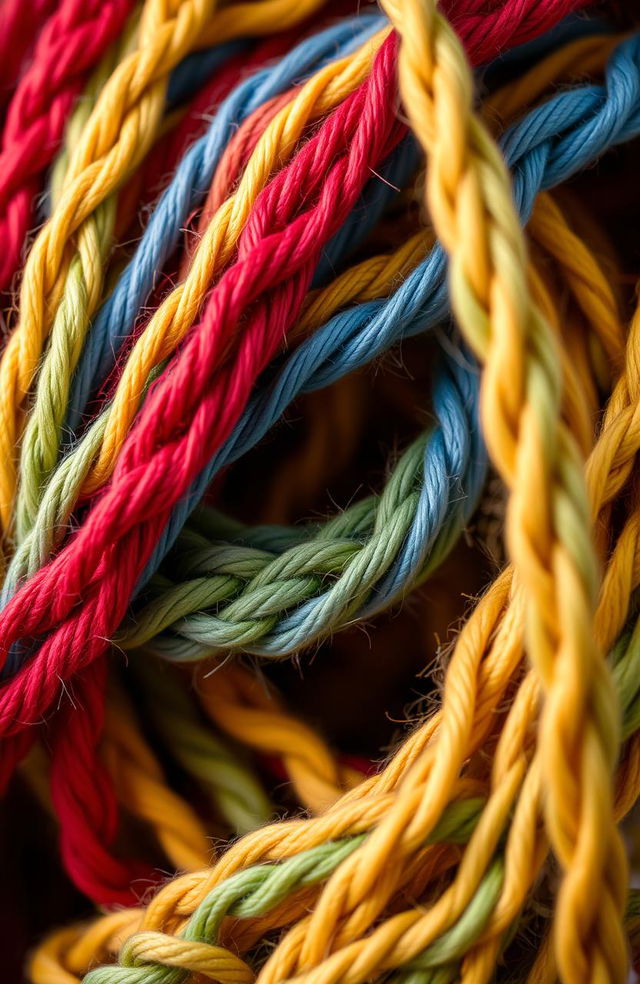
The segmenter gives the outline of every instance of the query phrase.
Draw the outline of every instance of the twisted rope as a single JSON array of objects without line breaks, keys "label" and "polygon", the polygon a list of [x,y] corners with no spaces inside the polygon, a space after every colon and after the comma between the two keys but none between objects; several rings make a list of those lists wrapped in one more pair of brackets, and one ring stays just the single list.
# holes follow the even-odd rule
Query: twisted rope
[{"label": "twisted rope", "polygon": [[[33,219],[35,198],[40,188],[40,176],[53,159],[62,138],[65,121],[89,73],[120,33],[133,6],[132,0],[64,0],[51,14],[39,34],[31,62],[19,82],[10,102],[4,124],[0,149],[0,235],[4,244],[0,261],[0,291],[7,288],[20,264],[25,240]],[[21,4],[29,19],[28,31],[34,31],[30,17],[39,13],[28,7],[53,8],[53,4]]]},{"label": "twisted rope", "polygon": [[[595,559],[589,549],[590,519],[577,450],[559,415],[560,387],[551,331],[529,300],[522,274],[524,250],[502,164],[472,112],[471,86],[456,39],[428,0],[397,6],[388,0],[384,6],[403,39],[398,67],[403,98],[416,133],[429,155],[428,198],[434,224],[450,254],[453,305],[465,335],[485,364],[482,391],[483,418],[492,423],[486,434],[489,452],[512,493],[507,521],[509,547],[526,596],[528,654],[541,679],[546,696],[539,731],[539,750],[545,792],[545,816],[551,843],[565,873],[556,904],[556,957],[563,982],[626,979],[626,948],[621,924],[626,896],[625,854],[614,822],[610,779],[618,752],[617,707],[610,676],[594,644],[592,627],[597,587]],[[450,137],[443,126],[445,118],[459,120],[459,130]],[[368,874],[350,895],[350,905],[372,878]]]}]

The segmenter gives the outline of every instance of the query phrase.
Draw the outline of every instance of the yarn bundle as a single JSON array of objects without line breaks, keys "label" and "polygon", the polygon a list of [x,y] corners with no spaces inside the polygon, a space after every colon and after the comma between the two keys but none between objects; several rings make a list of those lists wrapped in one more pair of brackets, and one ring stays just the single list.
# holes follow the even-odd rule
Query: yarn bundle
[{"label": "yarn bundle", "polygon": [[609,0],[380,0],[379,6],[340,0],[0,0],[0,295],[4,329],[0,361],[0,815],[6,979],[41,984],[283,984],[623,983],[640,967],[637,812],[640,789],[640,487],[635,467],[640,444],[640,269],[635,236],[640,129],[640,15],[634,3]]}]

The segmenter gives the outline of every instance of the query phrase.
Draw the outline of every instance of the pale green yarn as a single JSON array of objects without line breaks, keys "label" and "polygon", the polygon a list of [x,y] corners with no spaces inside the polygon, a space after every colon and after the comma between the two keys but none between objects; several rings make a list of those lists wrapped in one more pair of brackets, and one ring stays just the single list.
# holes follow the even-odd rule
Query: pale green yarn
[{"label": "pale green yarn", "polygon": [[273,808],[261,785],[248,766],[236,752],[214,735],[210,728],[199,720],[197,709],[184,689],[184,683],[165,665],[140,652],[131,662],[131,668],[142,684],[142,698],[155,727],[174,759],[191,775],[195,778],[210,798],[217,812],[223,816],[237,834],[243,834],[268,821],[273,816]]},{"label": "pale green yarn", "polygon": [[[172,661],[188,661],[205,656],[218,649],[240,649],[269,656],[274,653],[262,648],[263,640],[273,638],[281,620],[310,599],[322,596],[322,607],[305,638],[305,643],[347,625],[358,610],[367,605],[393,565],[413,525],[420,498],[425,447],[429,434],[424,434],[404,452],[380,496],[369,496],[323,524],[296,528],[242,528],[211,510],[200,510],[190,530],[188,526],[179,537],[166,565],[172,580],[157,574],[148,590],[157,596],[137,611],[116,641],[129,650],[154,639],[154,651]],[[424,576],[442,560],[442,549],[437,539],[420,574]],[[443,548],[447,548],[451,539],[445,528]],[[278,647],[278,657],[288,651],[285,645]]]},{"label": "pale green yarn", "polygon": [[[46,485],[58,459],[72,376],[82,351],[92,314],[100,303],[108,255],[112,244],[117,204],[116,195],[110,195],[82,225],[78,233],[75,252],[68,270],[62,296],[53,321],[45,354],[39,372],[34,402],[26,425],[21,447],[19,484],[16,507],[16,540],[22,543],[35,522]],[[118,42],[111,47],[94,73],[67,126],[64,147],[55,164],[51,184],[51,195],[54,206],[64,191],[66,175],[72,155],[104,84],[118,64],[134,46],[137,24],[131,20],[128,28]],[[38,567],[49,557],[39,557]]]},{"label": "pale green yarn", "polygon": [[[234,874],[215,887],[199,905],[181,935],[184,939],[215,943],[223,920],[228,916],[243,919],[255,918],[266,914],[299,889],[325,881],[340,864],[366,840],[366,833],[322,844],[277,864],[256,865]],[[85,984],[179,984],[186,979],[187,973],[179,969],[151,963],[137,963],[135,959],[135,935],[123,945],[117,965],[104,966],[88,973],[84,979]],[[427,842],[463,843],[467,841],[484,805],[481,799],[471,799],[450,804]],[[445,956],[452,952],[451,945],[444,944]]]},{"label": "pale green yarn", "polygon": [[613,650],[612,657],[613,668],[612,673],[615,687],[618,694],[621,709],[622,727],[622,740],[626,740],[640,728],[640,620],[638,620],[632,630],[623,634],[619,639]]},{"label": "pale green yarn", "polygon": [[496,858],[489,868],[472,899],[457,922],[413,960],[395,973],[391,979],[394,984],[446,984],[456,978],[458,962],[478,938],[485,927],[498,901],[503,883],[504,865],[501,858]]},{"label": "pale green yarn", "polygon": [[107,418],[103,413],[94,423],[73,453],[63,457],[44,488],[36,521],[23,540],[17,544],[15,553],[11,560],[4,583],[4,594],[13,594],[22,579],[30,576],[46,564],[68,530],[68,521],[77,502],[79,493],[90,470],[103,439]]}]

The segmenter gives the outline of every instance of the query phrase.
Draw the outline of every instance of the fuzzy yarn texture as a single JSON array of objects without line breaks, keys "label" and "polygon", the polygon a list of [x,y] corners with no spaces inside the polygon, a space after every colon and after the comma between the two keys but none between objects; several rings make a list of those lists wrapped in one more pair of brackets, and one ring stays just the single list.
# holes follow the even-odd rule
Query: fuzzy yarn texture
[{"label": "fuzzy yarn texture", "polygon": [[29,984],[283,984],[554,984],[624,984],[640,962],[640,855],[632,821],[640,791],[639,504],[637,479],[640,311],[634,231],[640,118],[640,18],[626,0],[384,0],[364,7],[347,0],[104,0],[7,0],[0,8],[0,292],[5,330],[0,349],[0,753],[1,832],[11,910],[3,914]]}]

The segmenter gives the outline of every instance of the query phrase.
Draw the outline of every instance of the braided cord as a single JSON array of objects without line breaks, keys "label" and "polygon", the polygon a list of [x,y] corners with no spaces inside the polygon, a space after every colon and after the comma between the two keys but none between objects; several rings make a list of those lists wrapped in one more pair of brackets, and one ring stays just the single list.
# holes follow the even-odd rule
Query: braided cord
[{"label": "braided cord", "polygon": [[[112,402],[93,423],[76,448],[64,457],[53,474],[41,508],[36,536],[22,539],[20,575],[15,568],[5,584],[5,597],[21,574],[34,572],[48,559],[54,534],[64,526],[81,490],[92,491],[94,480],[100,485],[111,473],[117,460],[117,452],[128,431],[142,396],[152,377],[153,370],[162,364],[192,327],[215,273],[227,263],[235,248],[236,240],[260,191],[264,187],[277,163],[282,163],[293,153],[297,141],[309,120],[320,116],[339,103],[366,77],[376,50],[384,36],[379,34],[357,49],[355,53],[331,62],[319,70],[299,90],[294,100],[282,110],[263,135],[244,173],[240,186],[218,211],[202,237],[187,279],[168,296],[154,314],[130,354]],[[27,570],[22,569],[25,554],[32,552]],[[196,144],[190,153],[197,160],[201,148]],[[38,486],[35,494],[38,504],[42,498],[42,489]],[[182,189],[182,176],[171,188]],[[28,510],[30,526],[35,516]]]},{"label": "braided cord", "polygon": [[20,323],[9,340],[0,364],[0,432],[0,518],[6,535],[12,529],[11,513],[16,484],[15,449],[20,431],[20,408],[34,377],[49,327],[48,302],[59,275],[68,241],[141,159],[151,144],[163,110],[168,73],[192,45],[213,9],[213,0],[176,0],[168,4],[147,0],[140,21],[137,50],[120,64],[105,87],[69,163],[68,183],[54,213],[35,241],[25,265],[20,295]]},{"label": "braided cord", "polygon": [[[104,271],[111,246],[117,203],[113,193],[89,215],[77,233],[76,250],[69,264],[60,301],[51,326],[47,352],[40,368],[34,404],[28,418],[20,451],[20,492],[17,503],[16,524],[16,538],[21,541],[29,527],[29,517],[37,508],[42,489],[57,460],[65,407],[68,402],[70,375],[81,351],[91,312],[97,307],[102,292]],[[119,62],[130,56],[135,44],[135,21],[101,63],[91,80],[68,123],[63,150],[55,165],[51,182],[51,200],[54,210],[64,194],[75,147],[80,140],[103,87]]]},{"label": "braided cord", "polygon": [[524,271],[524,245],[513,207],[505,168],[473,111],[470,75],[457,39],[429,1],[412,0],[400,6],[386,0],[384,7],[402,37],[399,70],[401,92],[415,132],[430,157],[428,198],[434,225],[450,255],[452,302],[463,331],[484,363],[482,402],[489,452],[511,491],[507,540],[526,594],[528,654],[546,689],[538,741],[546,790],[545,813],[551,842],[565,872],[556,909],[556,955],[563,982],[626,979],[626,948],[621,924],[626,895],[624,851],[612,816],[611,777],[618,750],[618,712],[610,676],[594,642],[592,626],[597,586],[596,565],[590,545],[590,519],[578,452],[559,412],[561,388],[551,330],[529,300]]}]

